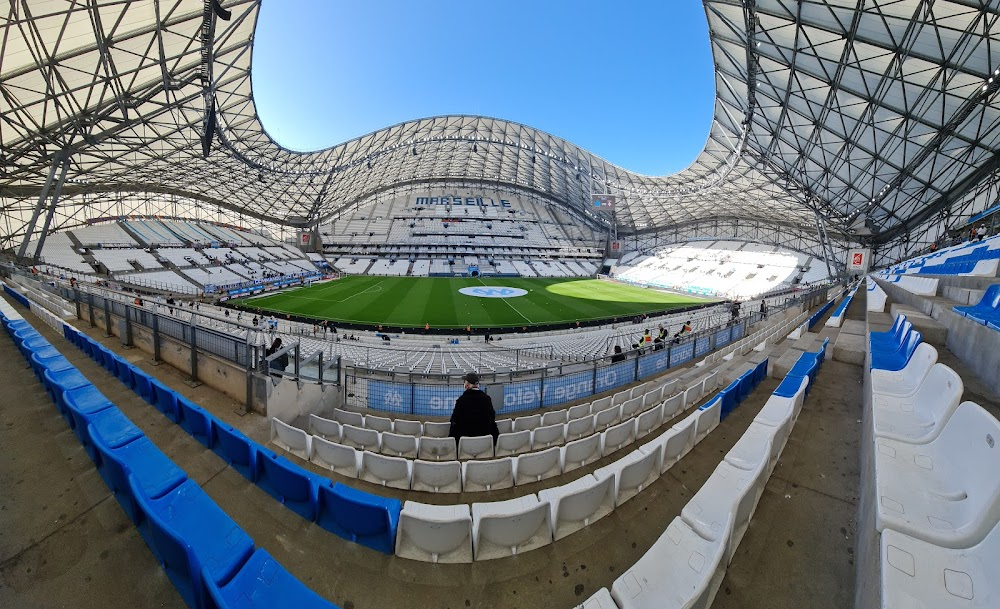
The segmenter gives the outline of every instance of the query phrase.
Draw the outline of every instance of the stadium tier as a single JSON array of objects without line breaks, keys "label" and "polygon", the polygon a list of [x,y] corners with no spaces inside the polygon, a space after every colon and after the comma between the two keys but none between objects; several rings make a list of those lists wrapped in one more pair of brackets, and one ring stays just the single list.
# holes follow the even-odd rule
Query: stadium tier
[{"label": "stadium tier", "polygon": [[[425,114],[320,150],[292,149],[272,138],[291,115],[258,116],[268,75],[252,63],[266,53],[272,20],[261,0],[34,2],[0,10],[0,325],[0,422],[0,607],[283,609],[479,607],[494,609],[998,609],[1000,551],[1000,102],[1000,4],[996,0],[702,1],[695,12],[716,87],[704,147],[675,175],[642,175],[537,127],[486,116]],[[467,33],[445,26],[393,36],[392,10],[377,25],[334,20],[416,70],[424,46],[476,61],[519,43],[557,86],[580,65],[597,69],[564,92],[560,112],[636,101],[624,70],[607,77],[604,40],[639,40],[640,22],[656,23],[668,41],[672,20],[651,19],[653,9],[682,16],[682,2],[645,3],[601,11],[601,28],[576,28],[571,20],[594,12],[539,9],[523,33],[508,5],[461,7]],[[347,101],[468,105],[504,91],[503,75],[522,76],[523,61],[478,75],[446,65],[401,95],[356,88],[339,76],[361,73],[387,80],[364,53],[329,52],[308,76]],[[588,147],[609,131],[628,154],[645,154],[617,118],[575,125]],[[548,54],[517,36],[589,31],[587,50]],[[496,422],[469,436],[450,421],[463,395]],[[365,128],[327,103],[321,116],[294,116],[304,126]],[[521,78],[513,91],[534,108],[546,93]],[[325,24],[326,3],[285,15]],[[651,71],[684,99],[693,81]],[[654,146],[680,159],[679,137]],[[271,65],[301,67],[304,58],[283,56]],[[683,53],[640,60],[697,62]],[[455,76],[478,86],[450,87]]]}]

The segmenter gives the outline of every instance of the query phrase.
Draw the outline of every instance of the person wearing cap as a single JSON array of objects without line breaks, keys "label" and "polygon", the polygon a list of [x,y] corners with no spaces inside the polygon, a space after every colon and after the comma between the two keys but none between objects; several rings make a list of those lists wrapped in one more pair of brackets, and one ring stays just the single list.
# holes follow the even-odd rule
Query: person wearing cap
[{"label": "person wearing cap", "polygon": [[469,437],[491,435],[495,445],[499,432],[496,422],[496,414],[490,396],[479,389],[480,378],[476,372],[470,372],[463,377],[465,391],[456,401],[452,415],[449,435],[455,439],[456,443],[464,436]]}]

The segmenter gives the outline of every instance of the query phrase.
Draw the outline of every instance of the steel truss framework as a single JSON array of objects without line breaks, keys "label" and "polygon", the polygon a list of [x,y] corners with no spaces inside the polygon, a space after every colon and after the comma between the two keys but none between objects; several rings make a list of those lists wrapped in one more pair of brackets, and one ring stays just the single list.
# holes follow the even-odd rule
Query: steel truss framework
[{"label": "steel truss framework", "polygon": [[[131,192],[137,211],[156,194],[195,208],[228,210],[239,221],[317,224],[397,184],[473,180],[536,192],[586,214],[591,192],[618,194],[617,228],[623,234],[734,219],[816,234],[818,213],[834,242],[868,242],[884,252],[904,251],[934,233],[943,220],[953,223],[995,201],[1000,133],[1000,0],[704,0],[716,70],[715,115],[704,151],[688,169],[665,178],[639,175],[613,165],[564,140],[524,125],[477,116],[446,116],[404,122],[316,153],[285,150],[270,139],[256,114],[251,88],[251,58],[259,0],[10,1],[0,5],[0,146],[1,248],[19,244],[35,211],[39,211],[36,230],[68,227],[81,216],[78,207],[120,205]],[[68,162],[65,180],[47,180],[54,164]]]}]

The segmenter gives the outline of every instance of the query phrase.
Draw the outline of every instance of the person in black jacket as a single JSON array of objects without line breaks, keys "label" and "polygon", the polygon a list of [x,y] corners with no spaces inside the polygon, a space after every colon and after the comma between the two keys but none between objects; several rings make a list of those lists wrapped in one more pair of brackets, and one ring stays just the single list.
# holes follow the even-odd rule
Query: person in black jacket
[{"label": "person in black jacket", "polygon": [[496,422],[496,414],[490,396],[479,389],[479,375],[473,372],[463,376],[465,392],[457,399],[451,418],[451,423],[449,435],[455,439],[456,443],[463,437],[491,435],[496,443],[499,432]]}]

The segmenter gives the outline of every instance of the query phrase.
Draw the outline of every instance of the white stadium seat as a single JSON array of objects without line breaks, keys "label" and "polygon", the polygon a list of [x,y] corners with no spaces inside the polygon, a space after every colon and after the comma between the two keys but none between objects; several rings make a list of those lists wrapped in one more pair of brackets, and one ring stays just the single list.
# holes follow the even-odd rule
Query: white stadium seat
[{"label": "white stadium seat", "polygon": [[563,444],[565,429],[565,425],[560,423],[533,429],[532,434],[532,449],[535,450]]},{"label": "white stadium seat", "polygon": [[496,421],[498,429],[498,433],[509,433],[513,431],[513,420],[508,418]]},{"label": "white stadium seat", "polygon": [[393,433],[402,435],[419,436],[423,435],[423,426],[420,421],[416,421],[400,419],[396,419],[393,423]]},{"label": "white stadium seat", "polygon": [[377,454],[366,450],[362,454],[361,467],[359,475],[360,479],[377,484],[406,490],[410,488],[410,481],[412,461],[408,459]]},{"label": "white stadium seat", "polygon": [[636,439],[642,438],[657,428],[663,421],[662,412],[663,414],[663,404],[659,404],[643,413],[636,418]]},{"label": "white stadium seat", "polygon": [[663,416],[665,421],[675,416],[680,412],[684,410],[685,404],[685,393],[682,392],[665,399],[663,403]]},{"label": "white stadium seat", "polygon": [[622,420],[628,419],[639,413],[642,409],[643,400],[641,396],[629,400],[622,404],[621,415],[620,414]]},{"label": "white stadium seat", "polygon": [[613,463],[598,469],[594,472],[594,476],[599,479],[614,477],[615,502],[616,508],[633,497],[660,475],[657,466],[658,459],[656,453],[646,453],[641,450],[635,450]]},{"label": "white stadium seat", "polygon": [[874,393],[899,397],[908,397],[918,390],[923,380],[937,361],[938,354],[936,349],[927,342],[921,342],[917,347],[904,368],[898,371],[890,371],[875,368],[871,370],[871,388]]},{"label": "white stadium seat", "polygon": [[575,440],[594,433],[595,428],[594,423],[595,419],[595,415],[589,415],[582,418],[570,420],[566,425],[565,430],[565,438],[567,442]]},{"label": "white stadium seat", "polygon": [[510,556],[550,544],[552,537],[549,517],[550,507],[547,502],[540,502],[534,494],[505,501],[472,504],[474,551],[475,560],[485,560]]},{"label": "white stadium seat", "polygon": [[591,414],[592,403],[585,403],[568,408],[567,415],[569,421],[581,418]]},{"label": "white stadium seat", "polygon": [[602,433],[603,437],[602,443],[603,447],[602,452],[603,456],[607,456],[612,453],[631,443],[635,440],[635,420],[629,419],[611,427]]},{"label": "white stadium seat", "polygon": [[720,397],[709,404],[701,407],[694,413],[697,417],[696,432],[695,443],[700,442],[704,437],[718,426],[721,420],[721,409],[722,401]]},{"label": "white stadium seat", "polygon": [[561,448],[562,468],[564,473],[568,472],[600,459],[602,452],[601,441],[602,437],[598,434],[593,435],[569,442]]},{"label": "white stadium seat", "polygon": [[472,520],[470,508],[467,504],[445,505],[431,505],[406,500],[400,513],[395,546],[395,555],[405,558],[437,563],[471,563],[473,559],[472,544]]},{"label": "white stadium seat", "polygon": [[611,476],[599,479],[592,475],[588,475],[572,482],[556,487],[540,490],[538,496],[540,500],[549,502],[551,509],[551,519],[554,540],[559,540],[577,531],[611,513],[615,507],[614,480]]},{"label": "white stadium seat", "polygon": [[311,462],[345,476],[357,478],[360,465],[360,456],[354,447],[342,445],[319,437],[313,437]]},{"label": "white stadium seat", "polygon": [[463,486],[463,491],[467,492],[480,491],[486,491],[513,487],[513,457],[505,457],[499,459],[462,462]]},{"label": "white stadium seat", "polygon": [[280,447],[305,460],[309,460],[311,453],[311,436],[302,430],[291,426],[281,421],[275,417],[272,417],[271,435],[270,441]]},{"label": "white stadium seat", "polygon": [[334,409],[332,418],[343,425],[352,425],[356,427],[364,427],[364,417],[362,414],[341,409]]},{"label": "white stadium seat", "polygon": [[418,456],[418,439],[416,436],[385,432],[381,434],[381,447],[380,452],[388,455],[413,459]]},{"label": "white stadium seat", "polygon": [[458,448],[458,459],[464,459],[487,458],[493,458],[494,454],[494,444],[492,435],[485,436],[464,436],[459,439]]},{"label": "white stadium seat", "polygon": [[389,418],[372,415],[366,415],[364,421],[364,427],[381,432],[393,432],[393,423]]},{"label": "white stadium seat", "polygon": [[423,435],[434,438],[448,438],[450,431],[450,422],[423,422]]},{"label": "white stadium seat", "polygon": [[897,397],[875,393],[873,396],[872,413],[875,435],[913,444],[924,444],[936,438],[959,405],[964,389],[963,381],[955,371],[939,362],[933,366],[913,395],[906,397]]},{"label": "white stadium seat", "polygon": [[540,425],[541,419],[541,415],[536,414],[528,416],[518,417],[514,419],[513,426],[513,431],[533,430]]},{"label": "white stadium seat", "polygon": [[341,437],[341,424],[336,421],[323,418],[311,413],[308,419],[308,429],[310,434],[322,437],[328,440],[339,442]]},{"label": "white stadium seat", "polygon": [[601,588],[583,603],[577,606],[575,609],[619,609],[607,588]]},{"label": "white stadium seat", "polygon": [[601,411],[595,412],[595,430],[602,431],[619,421],[621,410],[621,406],[619,405]]},{"label": "white stadium seat", "polygon": [[536,482],[562,474],[561,465],[561,447],[552,447],[545,450],[524,454],[516,457],[514,465],[515,479],[515,484],[526,484],[532,482]]},{"label": "white stadium seat", "polygon": [[540,425],[543,426],[566,423],[567,419],[567,410],[559,409],[543,413]]},{"label": "white stadium seat", "polygon": [[527,430],[516,432],[502,433],[498,436],[498,440],[495,449],[495,456],[500,457],[517,455],[531,450],[531,431]]},{"label": "white stadium seat", "polygon": [[419,439],[418,456],[424,460],[444,461],[457,459],[457,447],[454,438],[450,437],[430,437],[425,435]]},{"label": "white stadium seat", "polygon": [[457,461],[450,461],[436,462],[417,459],[413,461],[411,476],[411,490],[420,491],[448,493],[457,493],[462,491],[462,472],[461,463]]},{"label": "white stadium seat", "polygon": [[380,445],[378,432],[374,430],[366,429],[347,424],[342,424],[342,436],[341,443],[345,445],[352,446],[360,450],[372,450],[377,451]]},{"label": "white stadium seat", "polygon": [[724,461],[719,464],[710,477],[683,509],[681,516],[684,521],[704,536],[724,535],[729,526],[725,563],[729,564],[748,526],[759,496],[768,476],[765,463],[760,463],[756,469],[751,471],[740,469]]}]

